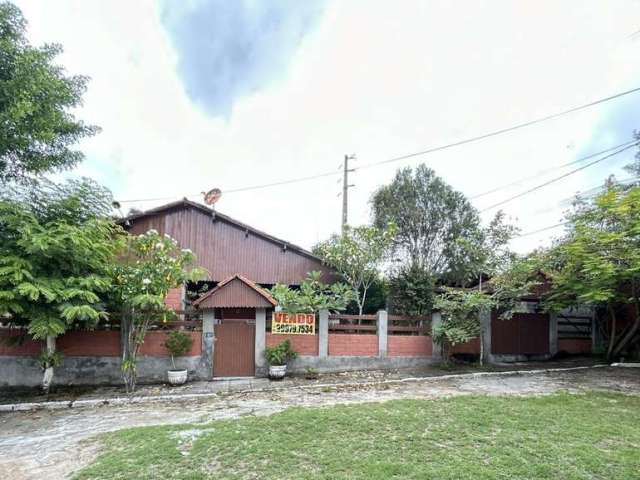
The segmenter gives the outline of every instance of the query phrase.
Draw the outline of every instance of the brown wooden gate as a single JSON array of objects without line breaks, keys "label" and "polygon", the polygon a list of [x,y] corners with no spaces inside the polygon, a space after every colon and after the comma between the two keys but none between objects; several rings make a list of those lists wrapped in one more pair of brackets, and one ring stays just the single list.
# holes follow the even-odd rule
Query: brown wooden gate
[{"label": "brown wooden gate", "polygon": [[499,320],[494,312],[492,319],[491,332],[491,353],[496,354],[519,355],[540,355],[549,353],[549,315],[537,313],[521,313],[515,314],[510,320]]},{"label": "brown wooden gate", "polygon": [[220,324],[214,326],[215,338],[213,372],[214,377],[255,376],[255,325],[247,323],[247,319],[223,319]]}]

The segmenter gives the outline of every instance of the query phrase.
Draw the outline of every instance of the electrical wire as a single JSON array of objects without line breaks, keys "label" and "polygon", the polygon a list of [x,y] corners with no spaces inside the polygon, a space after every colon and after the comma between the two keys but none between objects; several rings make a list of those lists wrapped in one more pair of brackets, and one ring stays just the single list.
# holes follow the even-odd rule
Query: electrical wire
[{"label": "electrical wire", "polygon": [[546,175],[546,174],[587,160],[631,144],[638,141],[634,139],[598,152],[577,159],[570,162],[566,163],[540,171],[534,175],[526,177],[520,179],[491,189],[471,196],[468,199],[474,200],[485,196],[520,184],[540,177]]},{"label": "electrical wire", "polygon": [[[640,86],[632,89],[622,92],[578,106],[563,111],[537,118],[532,120],[451,143],[429,148],[421,151],[408,154],[354,167],[354,170],[360,170],[428,154],[463,145],[479,141],[550,120],[613,100],[628,95],[635,93],[640,92]],[[244,187],[223,191],[223,193],[232,193],[267,188],[275,186],[306,181],[329,176],[340,175],[340,171],[331,171],[303,177],[296,178],[264,184]],[[119,200],[120,203],[127,203],[166,200],[178,198],[177,196]],[[198,195],[201,193],[194,193],[185,196],[193,196]]]},{"label": "electrical wire", "polygon": [[503,205],[531,193],[565,178],[610,158],[631,148],[639,144],[638,142],[634,142],[634,143],[596,160],[550,180],[512,196],[506,199],[491,205],[480,210],[481,213]]}]

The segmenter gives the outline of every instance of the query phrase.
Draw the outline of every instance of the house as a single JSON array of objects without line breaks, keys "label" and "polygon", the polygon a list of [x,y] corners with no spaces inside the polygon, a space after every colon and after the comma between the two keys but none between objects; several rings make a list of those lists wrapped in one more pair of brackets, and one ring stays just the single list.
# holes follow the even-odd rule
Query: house
[{"label": "house", "polygon": [[129,233],[142,234],[152,229],[175,239],[181,247],[193,250],[198,265],[207,271],[204,281],[171,291],[167,298],[168,305],[176,310],[183,310],[194,298],[193,306],[204,312],[204,351],[208,351],[210,343],[215,342],[213,357],[213,375],[220,377],[254,375],[256,368],[263,368],[262,353],[266,341],[255,331],[264,332],[266,323],[276,303],[267,290],[278,282],[292,286],[300,285],[311,271],[321,271],[323,281],[332,282],[335,274],[309,251],[245,224],[204,205],[184,199],[127,217],[120,222]]}]

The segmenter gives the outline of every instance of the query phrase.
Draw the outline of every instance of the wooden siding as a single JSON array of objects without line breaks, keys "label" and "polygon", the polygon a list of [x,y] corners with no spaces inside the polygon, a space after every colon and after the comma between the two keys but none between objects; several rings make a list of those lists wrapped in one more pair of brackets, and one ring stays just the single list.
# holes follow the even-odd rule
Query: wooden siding
[{"label": "wooden siding", "polygon": [[206,269],[210,280],[219,281],[236,274],[240,274],[257,283],[264,284],[284,283],[298,285],[306,278],[308,272],[319,270],[323,273],[323,279],[328,282],[332,279],[330,270],[311,255],[279,242],[256,233],[219,217],[214,221],[210,215],[199,209],[185,205],[131,220],[128,230],[134,234],[141,234],[151,229],[155,229],[161,234],[167,234],[176,239],[181,247],[191,249],[196,255],[198,264]]}]

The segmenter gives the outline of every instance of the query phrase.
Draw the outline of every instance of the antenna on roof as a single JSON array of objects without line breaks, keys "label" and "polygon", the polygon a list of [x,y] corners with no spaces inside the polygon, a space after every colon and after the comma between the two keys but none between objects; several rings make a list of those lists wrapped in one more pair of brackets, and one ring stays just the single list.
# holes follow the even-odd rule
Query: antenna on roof
[{"label": "antenna on roof", "polygon": [[203,192],[204,196],[204,202],[208,205],[212,206],[216,204],[219,200],[222,194],[222,191],[218,188],[213,188],[207,192]]}]

